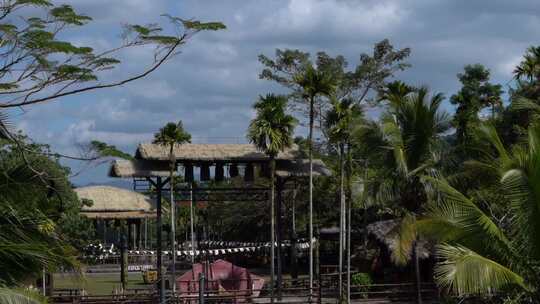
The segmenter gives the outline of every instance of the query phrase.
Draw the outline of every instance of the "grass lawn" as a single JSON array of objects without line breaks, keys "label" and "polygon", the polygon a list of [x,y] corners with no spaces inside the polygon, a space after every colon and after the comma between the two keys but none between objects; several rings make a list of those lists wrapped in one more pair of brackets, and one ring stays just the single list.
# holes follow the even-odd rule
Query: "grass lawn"
[{"label": "grass lawn", "polygon": [[[91,273],[85,274],[82,278],[75,275],[62,273],[63,274],[55,274],[54,279],[54,287],[58,289],[84,289],[89,295],[103,295],[112,294],[115,289],[119,290],[121,285],[120,280],[120,273]],[[153,285],[144,284],[141,273],[128,273],[128,289],[134,289],[151,288]]]}]

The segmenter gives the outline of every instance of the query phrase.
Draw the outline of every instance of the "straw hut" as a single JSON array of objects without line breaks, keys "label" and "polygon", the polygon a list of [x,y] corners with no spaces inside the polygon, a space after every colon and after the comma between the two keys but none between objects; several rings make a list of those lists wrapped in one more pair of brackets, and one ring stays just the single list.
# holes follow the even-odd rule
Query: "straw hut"
[{"label": "straw hut", "polygon": [[[77,188],[74,190],[77,194],[79,199],[91,201],[91,206],[84,206],[81,210],[81,214],[93,220],[97,231],[102,237],[105,243],[111,240],[111,231],[106,232],[111,222],[115,223],[116,228],[123,223],[127,223],[128,237],[131,248],[142,247],[142,228],[143,220],[146,228],[148,219],[156,217],[156,205],[154,200],[143,194],[125,189],[102,185],[104,186],[92,186]],[[112,230],[113,238],[115,233],[117,237],[120,232]],[[115,240],[118,241],[118,236]]]},{"label": "straw hut", "polygon": [[[397,248],[400,237],[398,231],[399,219],[391,219],[375,222],[367,225],[366,229],[371,241],[375,243],[379,248],[379,254],[374,258],[372,271],[382,277],[386,281],[395,281],[414,280],[410,275],[414,272],[409,269],[402,269],[395,266],[391,259],[391,253]],[[433,263],[432,258],[433,247],[431,243],[421,239],[417,241],[417,253],[420,260],[420,268],[423,280],[432,280]]]}]

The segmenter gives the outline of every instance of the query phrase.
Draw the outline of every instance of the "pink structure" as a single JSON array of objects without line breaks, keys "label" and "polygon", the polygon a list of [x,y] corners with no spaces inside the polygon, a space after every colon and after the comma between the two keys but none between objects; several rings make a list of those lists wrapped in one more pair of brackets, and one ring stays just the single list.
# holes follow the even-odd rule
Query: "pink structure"
[{"label": "pink structure", "polygon": [[198,296],[199,288],[199,274],[204,272],[205,282],[204,290],[206,294],[212,295],[235,296],[238,302],[242,302],[249,297],[258,297],[261,290],[264,284],[264,279],[251,273],[245,268],[239,267],[229,262],[220,259],[212,263],[198,263],[193,265],[192,270],[185,273],[176,280],[177,289],[181,296]]}]

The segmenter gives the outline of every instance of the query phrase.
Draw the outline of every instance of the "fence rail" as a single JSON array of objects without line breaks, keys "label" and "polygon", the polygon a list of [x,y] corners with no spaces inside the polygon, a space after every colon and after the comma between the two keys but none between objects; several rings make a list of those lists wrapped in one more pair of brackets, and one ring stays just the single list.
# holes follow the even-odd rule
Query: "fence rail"
[{"label": "fence rail", "polygon": [[[54,296],[50,298],[52,303],[72,303],[91,304],[114,303],[138,304],[149,303],[158,303],[156,289],[127,289],[123,294],[99,295],[82,295],[79,291],[63,289],[56,290]],[[321,282],[322,288],[317,282],[311,291],[307,279],[284,280],[280,294],[280,303],[335,303],[339,297],[333,278],[328,278]],[[351,299],[356,302],[389,302],[398,301],[402,303],[416,303],[416,285],[412,283],[402,283],[400,284],[385,284],[355,285],[351,286]],[[237,303],[271,303],[272,292],[267,284],[261,289],[248,288],[229,290],[225,290],[215,286],[217,281],[209,280],[204,282],[203,294],[204,304]],[[179,303],[194,304],[199,303],[200,292],[197,285],[187,290],[180,290],[173,296],[169,289],[166,298],[166,303]],[[430,283],[423,283],[420,288],[423,301],[429,303],[439,302],[439,295],[436,286]],[[278,299],[278,291],[274,289],[274,299]],[[191,280],[190,285],[195,283]]]}]

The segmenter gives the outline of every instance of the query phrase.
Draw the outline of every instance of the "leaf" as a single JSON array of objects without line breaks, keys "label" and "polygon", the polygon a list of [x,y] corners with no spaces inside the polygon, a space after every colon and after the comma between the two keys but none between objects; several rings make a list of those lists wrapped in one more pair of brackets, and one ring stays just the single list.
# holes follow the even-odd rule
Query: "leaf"
[{"label": "leaf", "polygon": [[105,143],[96,140],[92,140],[90,144],[92,149],[98,153],[100,157],[113,157],[125,159],[130,160],[134,159],[133,158],[130,154],[124,152],[118,149],[113,145],[109,145]]},{"label": "leaf", "polygon": [[0,288],[0,303],[7,304],[42,304],[47,303],[46,299],[38,294],[37,293],[25,290],[16,289]]},{"label": "leaf", "polygon": [[527,287],[524,282],[524,278],[510,269],[465,247],[457,245],[442,244],[437,246],[437,257],[442,260],[436,264],[434,277],[436,281],[440,286],[460,295],[489,294],[506,287],[515,285],[527,290]]},{"label": "leaf", "polygon": [[61,5],[50,10],[50,14],[57,20],[65,23],[80,26],[93,19],[91,17],[84,15],[80,15],[76,13],[70,5]]}]

